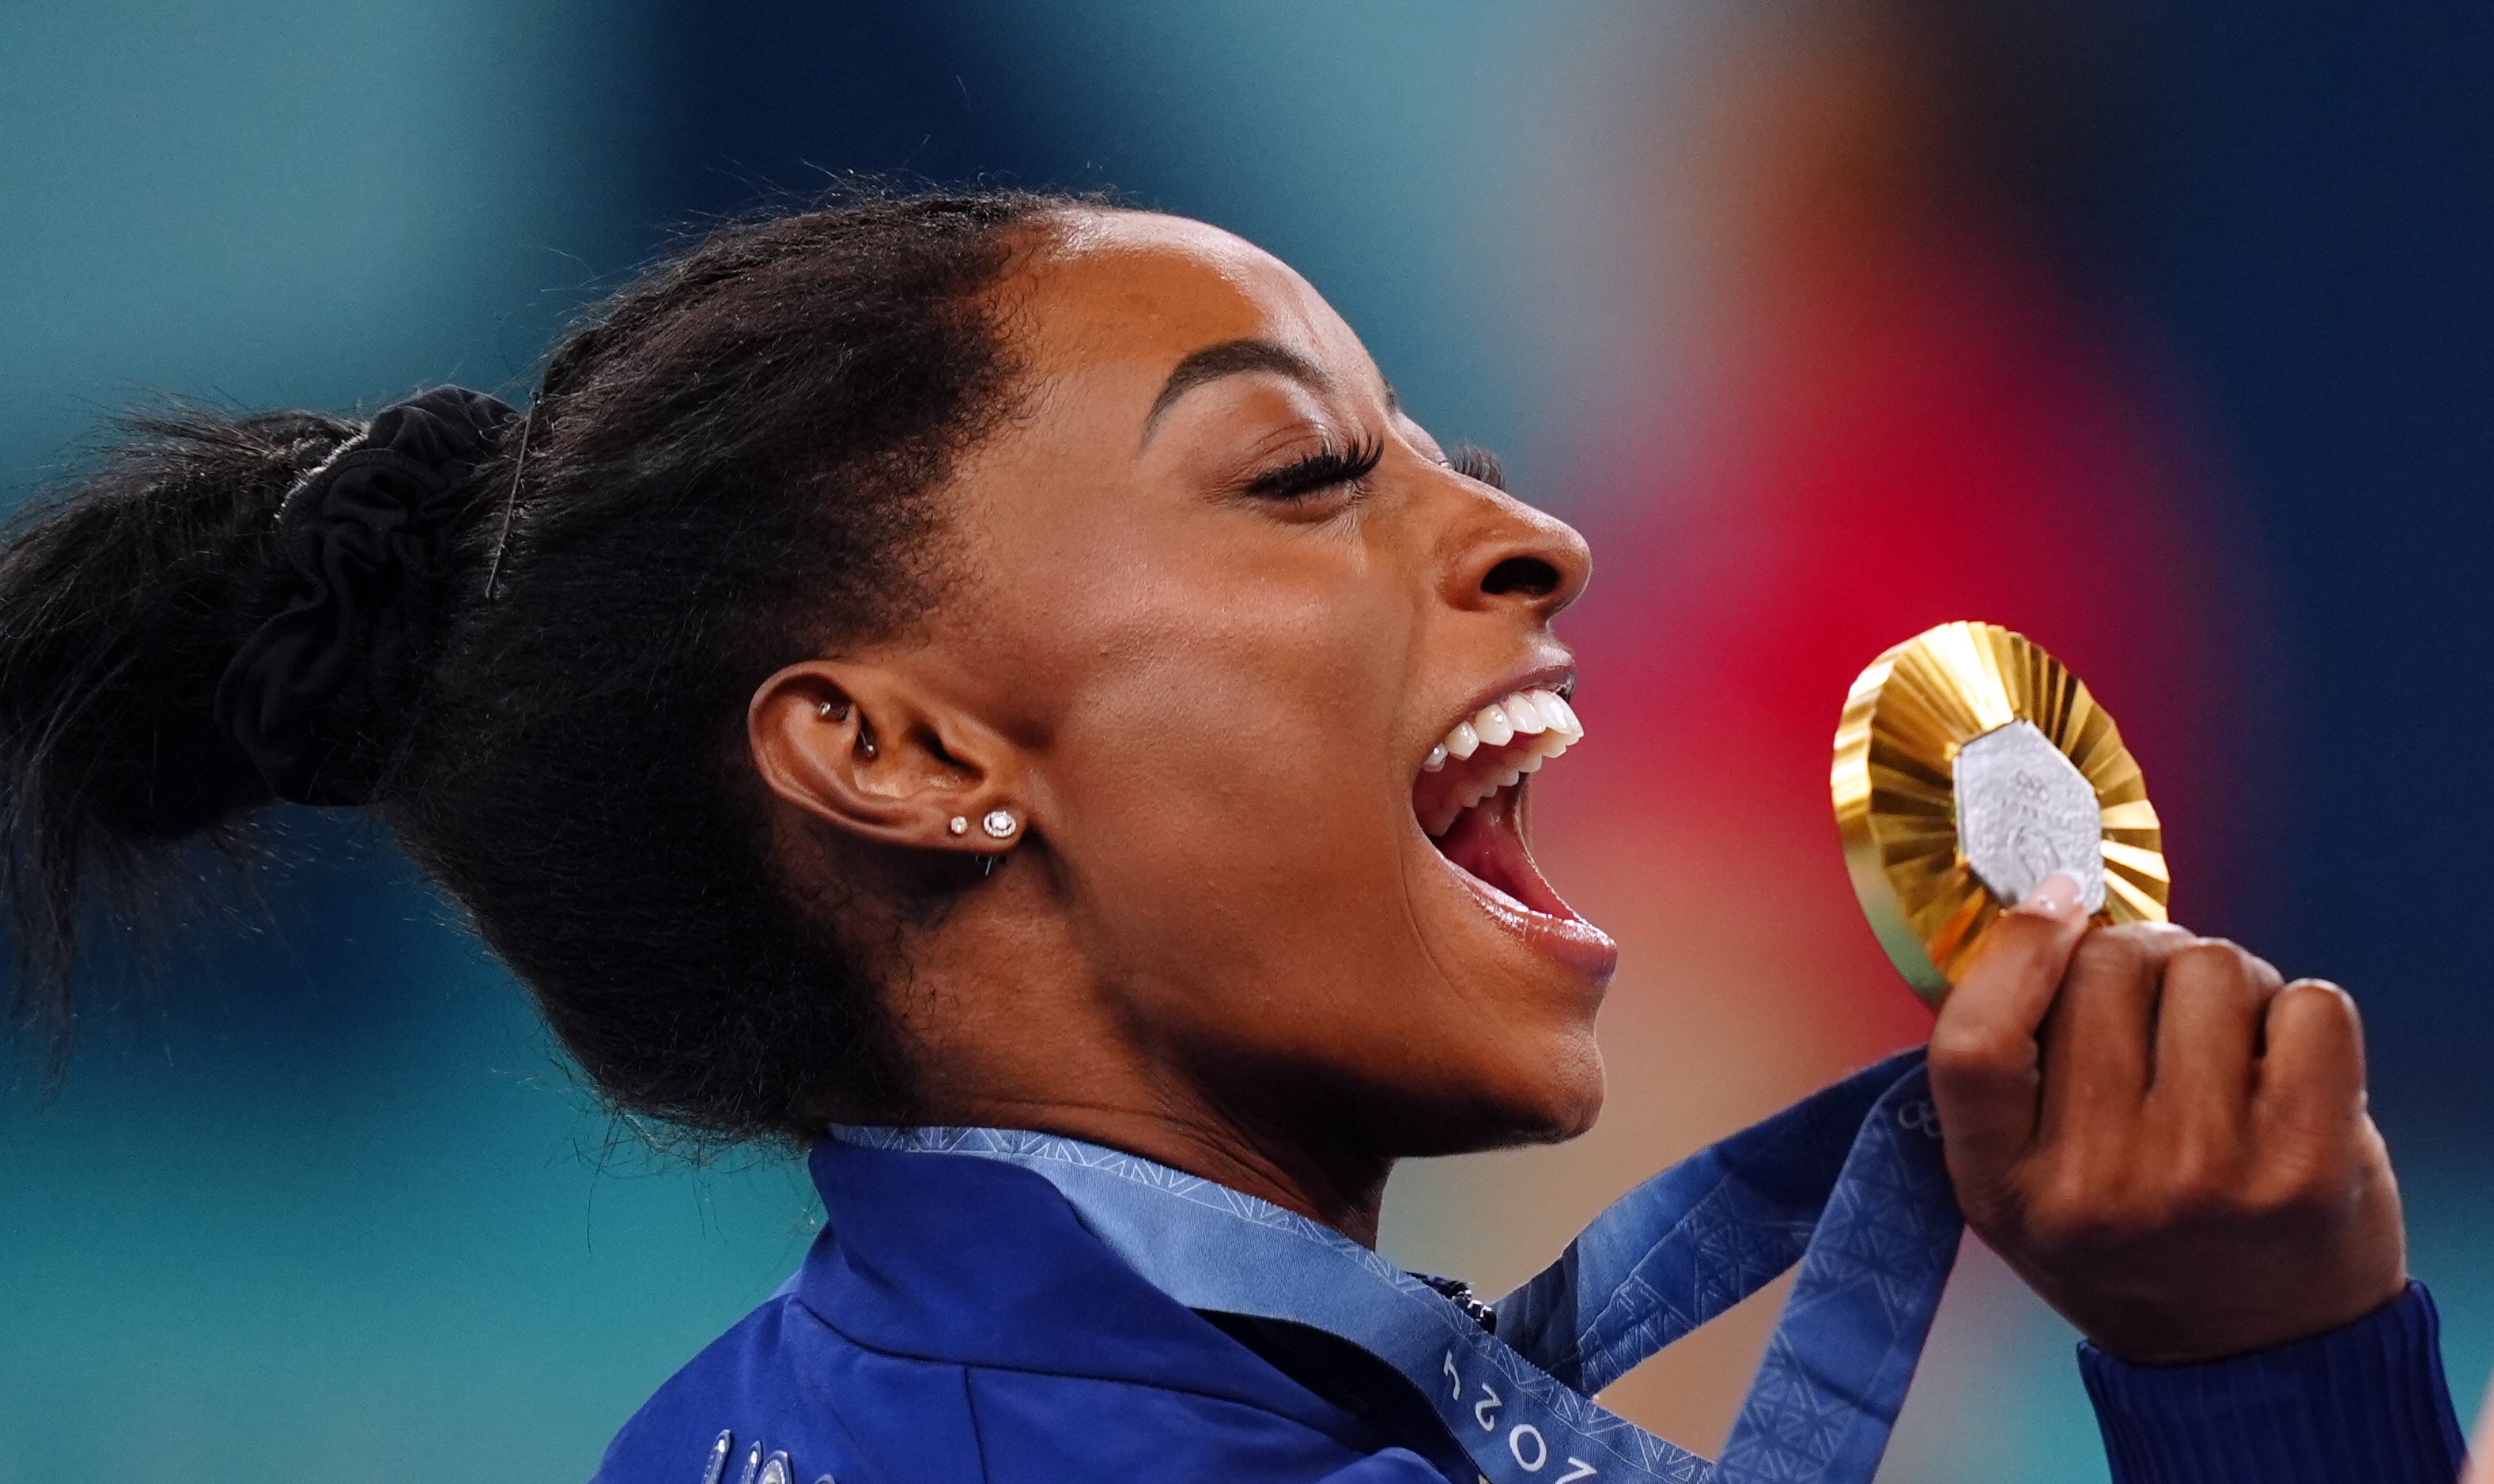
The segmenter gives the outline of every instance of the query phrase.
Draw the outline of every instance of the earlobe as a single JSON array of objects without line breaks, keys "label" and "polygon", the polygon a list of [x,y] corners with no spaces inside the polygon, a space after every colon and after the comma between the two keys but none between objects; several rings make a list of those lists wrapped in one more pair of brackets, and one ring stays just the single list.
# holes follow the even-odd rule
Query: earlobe
[{"label": "earlobe", "polygon": [[[989,811],[981,819],[981,829],[988,837],[999,841],[1009,840],[1020,831],[1019,818],[1011,809],[999,807]],[[956,837],[969,834],[970,821],[966,815],[955,815],[948,821],[947,833]]]},{"label": "earlobe", "polygon": [[761,778],[778,799],[864,839],[890,845],[988,853],[1017,839],[1024,828],[1019,810],[1007,804],[1018,763],[1010,743],[990,729],[923,695],[902,672],[870,663],[818,660],[788,667],[759,685],[748,710],[748,744]]},{"label": "earlobe", "polygon": [[[1014,837],[1020,832],[1020,821],[1010,809],[996,808],[988,812],[981,821],[982,832],[990,839],[997,841],[1009,852]],[[970,824],[967,815],[955,815],[948,821],[947,832],[951,836],[964,836],[969,833]],[[991,875],[995,864],[1002,852],[987,854],[983,858],[983,875]]]}]

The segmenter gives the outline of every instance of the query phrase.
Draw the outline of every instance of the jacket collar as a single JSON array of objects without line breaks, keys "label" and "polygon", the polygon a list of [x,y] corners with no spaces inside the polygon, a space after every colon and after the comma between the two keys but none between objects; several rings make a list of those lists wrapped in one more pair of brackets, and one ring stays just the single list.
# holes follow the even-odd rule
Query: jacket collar
[{"label": "jacket collar", "polygon": [[798,1277],[794,1296],[825,1323],[866,1348],[935,1361],[1132,1382],[1201,1393],[1280,1413],[1339,1438],[1359,1431],[1352,1418],[1144,1280],[1080,1224],[1067,1199],[1041,1175],[1001,1163],[962,1155],[867,1148],[825,1137],[808,1161],[829,1219]]}]

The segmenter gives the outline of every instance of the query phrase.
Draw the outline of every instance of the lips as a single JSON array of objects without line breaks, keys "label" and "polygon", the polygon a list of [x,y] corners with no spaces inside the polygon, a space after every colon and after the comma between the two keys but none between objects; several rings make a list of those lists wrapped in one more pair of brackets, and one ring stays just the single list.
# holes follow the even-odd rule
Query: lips
[{"label": "lips", "polygon": [[1414,810],[1424,833],[1488,915],[1536,950],[1590,977],[1606,981],[1616,965],[1617,950],[1611,940],[1571,909],[1541,876],[1524,836],[1522,803],[1528,777],[1582,738],[1585,730],[1566,698],[1553,688],[1526,685],[1486,704],[1451,727],[1424,760],[1414,788]]}]

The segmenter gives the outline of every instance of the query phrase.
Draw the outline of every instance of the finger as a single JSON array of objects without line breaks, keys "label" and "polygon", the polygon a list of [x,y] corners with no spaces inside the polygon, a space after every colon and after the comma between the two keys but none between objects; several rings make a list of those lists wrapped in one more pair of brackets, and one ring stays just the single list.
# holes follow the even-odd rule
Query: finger
[{"label": "finger", "polygon": [[2056,875],[1997,920],[1985,936],[1972,962],[1941,1004],[1930,1046],[1931,1082],[1951,1169],[1963,1197],[1970,1189],[1998,1178],[2023,1154],[2035,1132],[2041,1078],[2036,1034],[2053,1001],[2073,951],[2088,926],[2074,880]]},{"label": "finger", "polygon": [[2489,1385],[2485,1399],[2481,1405],[2472,1442],[2473,1462],[2461,1484],[2494,1484],[2494,1385]]},{"label": "finger", "polygon": [[2166,961],[2156,1025],[2149,1098],[2162,1126],[2206,1151],[2237,1145],[2247,1129],[2260,1044],[2268,1005],[2283,984],[2281,975],[2266,961],[2221,939],[2202,939],[2177,947]]},{"label": "finger", "polygon": [[2075,951],[2058,998],[2043,1028],[2043,1103],[2039,1136],[2046,1141],[2101,1137],[2126,1140],[2137,1122],[2148,1086],[2151,1040],[2165,961],[2178,947],[2194,940],[2187,932],[2162,924],[2140,924],[2091,932]]},{"label": "finger", "polygon": [[2254,1094],[2254,1116],[2268,1127],[2327,1134],[2341,1128],[2362,1111],[2365,1096],[2365,1061],[2360,1018],[2352,997],[2335,984],[2316,980],[2299,980],[2283,987],[2269,1002],[2265,1023],[2266,1050],[2260,1060]]}]

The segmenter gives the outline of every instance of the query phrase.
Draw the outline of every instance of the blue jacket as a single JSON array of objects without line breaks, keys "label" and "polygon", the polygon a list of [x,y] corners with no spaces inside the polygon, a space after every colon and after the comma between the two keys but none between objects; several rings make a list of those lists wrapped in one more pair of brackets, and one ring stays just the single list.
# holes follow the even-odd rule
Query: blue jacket
[{"label": "blue jacket", "polygon": [[[1196,1314],[1150,1286],[1080,1225],[1064,1197],[1040,1175],[988,1160],[872,1149],[824,1140],[811,1164],[830,1219],[789,1285],[685,1366],[630,1422],[609,1449],[595,1484],[705,1484],[716,1456],[735,1484],[753,1456],[783,1455],[772,1484],[1049,1484],[1137,1478],[1353,1484],[1473,1484],[1461,1455],[1401,1378],[1327,1335]],[[2099,1412],[2116,1484],[2451,1484],[2462,1440],[2442,1378],[2434,1311],[2419,1287],[2397,1302],[2337,1333],[2231,1362],[2169,1369],[2135,1368],[2083,1348],[2081,1368]]]}]

